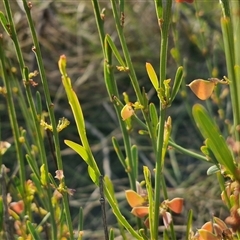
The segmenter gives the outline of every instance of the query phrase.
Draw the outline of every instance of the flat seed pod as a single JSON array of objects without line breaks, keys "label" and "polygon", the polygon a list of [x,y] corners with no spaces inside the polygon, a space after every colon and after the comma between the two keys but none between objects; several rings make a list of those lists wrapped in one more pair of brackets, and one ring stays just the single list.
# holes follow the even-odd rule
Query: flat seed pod
[{"label": "flat seed pod", "polygon": [[213,81],[209,81],[201,79],[197,79],[193,81],[188,85],[193,92],[199,99],[204,100],[208,99],[212,94],[215,86],[217,84]]}]

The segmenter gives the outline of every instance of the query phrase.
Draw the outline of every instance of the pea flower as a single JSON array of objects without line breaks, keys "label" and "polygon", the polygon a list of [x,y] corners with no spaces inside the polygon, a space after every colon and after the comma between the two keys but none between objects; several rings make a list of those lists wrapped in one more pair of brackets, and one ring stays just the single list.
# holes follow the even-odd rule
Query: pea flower
[{"label": "pea flower", "polygon": [[[124,193],[126,194],[126,198],[129,204],[132,208],[132,209],[131,213],[136,216],[140,218],[144,218],[145,217],[149,214],[149,210],[148,197],[146,192],[141,194],[138,193],[132,190],[128,190]],[[172,218],[171,213],[167,210],[171,210],[176,213],[181,213],[183,206],[183,199],[181,198],[175,198],[171,200],[165,200],[160,204],[159,209],[159,215],[161,215],[163,219],[164,227],[168,228],[172,220]],[[144,222],[147,227],[149,227],[149,221],[148,216]]]},{"label": "pea flower", "polygon": [[206,222],[198,231],[195,235],[194,238],[194,240],[210,240],[229,239],[233,239],[233,234],[232,232],[220,218],[215,217],[214,216],[213,221]]}]

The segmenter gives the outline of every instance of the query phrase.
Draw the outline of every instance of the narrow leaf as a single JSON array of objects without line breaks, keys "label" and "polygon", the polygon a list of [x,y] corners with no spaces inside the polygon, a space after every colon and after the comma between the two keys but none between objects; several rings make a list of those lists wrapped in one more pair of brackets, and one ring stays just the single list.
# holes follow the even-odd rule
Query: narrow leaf
[{"label": "narrow leaf", "polygon": [[72,109],[78,130],[79,134],[80,133],[84,130],[85,130],[85,126],[84,119],[81,107],[75,92],[73,90],[71,86],[71,83],[69,78],[65,79],[63,79],[63,84],[68,97],[69,103]]},{"label": "narrow leaf", "polygon": [[93,168],[89,165],[88,166],[88,173],[92,181],[98,186],[99,184],[99,178],[98,173],[97,175]]},{"label": "narrow leaf", "polygon": [[240,177],[237,173],[237,169],[235,165],[234,160],[230,151],[225,141],[221,135],[216,125],[212,120],[203,106],[199,104],[197,104],[193,106],[193,116],[196,123],[201,133],[206,140],[207,138],[207,145],[211,150],[219,163],[225,167],[227,171],[235,177],[235,179],[240,179]]},{"label": "narrow leaf", "polygon": [[191,237],[192,225],[192,220],[193,214],[192,210],[189,210],[188,214],[187,223],[186,236],[186,240],[190,239],[189,238],[190,235]]},{"label": "narrow leaf", "polygon": [[105,40],[106,38],[106,40],[110,46],[112,50],[113,53],[121,66],[126,67],[126,65],[123,60],[120,54],[111,38],[107,33]]},{"label": "narrow leaf", "polygon": [[146,69],[149,77],[151,81],[153,86],[154,86],[155,90],[157,91],[159,87],[159,82],[158,78],[154,69],[150,63],[146,63]]},{"label": "narrow leaf", "polygon": [[30,167],[33,173],[36,175],[39,180],[40,178],[39,170],[36,168],[36,164],[33,163],[37,161],[30,156],[31,155],[26,154],[26,157],[28,164]]},{"label": "narrow leaf", "polygon": [[52,173],[48,173],[48,176],[51,183],[57,190],[58,186],[58,185],[51,174]]},{"label": "narrow leaf", "polygon": [[64,143],[79,154],[85,162],[89,165],[88,158],[88,154],[84,147],[72,141],[68,140],[64,140]]},{"label": "narrow leaf", "polygon": [[117,201],[114,194],[114,188],[112,183],[110,179],[106,176],[104,176],[104,185],[106,190],[107,188],[109,195],[110,193],[111,199],[114,199],[114,201]]},{"label": "narrow leaf", "polygon": [[136,145],[134,145],[131,147],[132,157],[133,167],[133,171],[135,176],[134,177],[136,180],[138,177],[138,161],[139,163],[138,156],[138,150]]},{"label": "narrow leaf", "polygon": [[120,161],[125,170],[127,169],[127,165],[125,161],[125,157],[124,156],[117,140],[115,137],[112,137],[112,143],[115,151],[118,157],[118,158]]},{"label": "narrow leaf", "polygon": [[110,230],[109,236],[109,240],[114,240],[115,239],[114,234],[114,232],[112,228]]},{"label": "narrow leaf", "polygon": [[34,227],[33,226],[31,222],[29,221],[27,221],[27,227],[30,233],[34,240],[41,240],[41,239],[38,233]]},{"label": "narrow leaf", "polygon": [[42,104],[41,95],[39,91],[37,91],[36,94],[36,111],[39,116],[41,116],[42,112]]},{"label": "narrow leaf", "polygon": [[183,78],[183,68],[181,65],[177,70],[175,77],[174,82],[171,93],[171,103],[174,100],[178,92],[182,82]]},{"label": "narrow leaf", "polygon": [[153,198],[154,200],[153,194],[153,190],[151,180],[151,174],[149,168],[146,166],[144,166],[143,169],[144,176],[146,183],[146,187],[148,196],[149,204],[149,220],[150,236],[154,236],[154,225],[158,223],[156,223],[154,221],[154,203]]},{"label": "narrow leaf", "polygon": [[152,103],[150,103],[149,106],[149,113],[153,129],[154,129],[155,133],[156,134],[157,134],[156,129],[157,131],[158,121],[158,115],[157,110],[154,104]]},{"label": "narrow leaf", "polygon": [[10,30],[8,26],[8,22],[4,14],[2,14],[4,13],[0,11],[0,21],[3,27],[7,34],[9,34],[11,36]]}]

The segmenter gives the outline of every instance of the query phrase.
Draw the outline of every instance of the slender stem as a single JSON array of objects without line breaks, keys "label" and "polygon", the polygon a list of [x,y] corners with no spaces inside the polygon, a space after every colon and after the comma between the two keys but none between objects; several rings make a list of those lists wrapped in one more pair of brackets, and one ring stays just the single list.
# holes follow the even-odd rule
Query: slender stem
[{"label": "slender stem", "polygon": [[[11,37],[13,41],[16,53],[19,63],[22,75],[22,77],[25,81],[26,85],[25,86],[27,99],[30,107],[30,114],[32,119],[32,123],[29,119],[29,116],[25,117],[28,123],[32,124],[31,128],[33,128],[31,130],[36,133],[36,137],[32,140],[36,141],[39,151],[41,161],[45,168],[45,171],[48,172],[48,163],[47,161],[45,148],[40,127],[40,122],[38,117],[36,111],[35,105],[33,101],[33,97],[31,91],[28,76],[26,78],[25,73],[26,69],[23,58],[20,46],[18,41],[17,34],[15,29],[9,1],[4,1],[9,23],[11,33]],[[51,199],[52,195],[50,187],[45,190],[47,191],[48,209],[50,211],[51,215],[51,221],[52,229],[51,234],[52,232],[52,238],[56,238],[57,234],[57,230],[55,221],[54,216],[54,211],[52,207]],[[27,110],[26,104],[24,101],[23,95],[20,86],[19,88],[20,96],[23,101],[21,101],[23,114],[24,112],[26,116],[26,108]],[[22,167],[24,170],[24,164],[23,161],[20,167],[20,174],[22,171]],[[31,216],[30,212],[29,214],[29,218]],[[9,116],[14,116],[10,114],[9,114]],[[47,178],[48,184],[49,186],[49,182]],[[18,85],[19,87],[19,83],[17,83]],[[24,186],[24,184],[21,185]],[[29,110],[28,113],[29,115]]]},{"label": "slender stem", "polygon": [[[13,131],[15,140],[17,154],[17,158],[19,163],[20,169],[20,176],[21,186],[24,187],[25,181],[25,172],[23,155],[20,142],[19,143],[19,138],[20,136],[19,131],[16,120],[16,114],[14,105],[13,100],[10,82],[6,80],[6,74],[5,67],[5,59],[3,49],[1,49],[2,67],[3,74],[5,82],[5,85],[7,89],[7,98],[8,104],[10,104],[8,109],[9,111],[9,116]],[[18,43],[15,27],[11,10],[9,3],[9,1],[5,0],[3,2],[7,15],[9,23],[10,32],[10,36],[12,39],[14,43]],[[14,44],[14,45],[21,68],[21,72],[23,69],[24,63],[19,44]],[[0,48],[2,48],[3,44],[2,43],[2,38],[0,44],[1,44]]]},{"label": "slender stem", "polygon": [[14,234],[12,230],[12,226],[9,214],[8,192],[6,178],[6,167],[3,165],[1,165],[0,168],[0,174],[1,192],[1,200],[2,210],[1,216],[3,229],[4,229],[3,233],[0,234],[0,236],[3,236],[3,239],[9,240],[14,239]]},{"label": "slender stem", "polygon": [[[238,130],[236,129],[240,123],[240,85],[239,80],[240,78],[238,72],[239,74],[239,66],[236,65],[236,61],[238,61],[240,57],[236,57],[237,52],[235,51],[240,48],[236,45],[239,45],[239,39],[234,40],[233,22],[231,16],[230,8],[229,6],[229,2],[224,0],[223,2],[222,0],[223,15],[224,15],[221,20],[224,44],[226,60],[227,69],[228,73],[228,77],[231,81],[230,86],[230,91],[232,103],[233,113],[233,127],[236,140],[236,141],[240,141],[240,134]],[[238,34],[237,33],[236,37],[240,35]],[[237,19],[239,20],[239,15]]]},{"label": "slender stem", "polygon": [[182,147],[171,140],[169,140],[169,146],[172,146],[174,149],[183,154],[185,154],[194,158],[196,158],[203,161],[208,161],[206,157],[200,154],[194,152]]},{"label": "slender stem", "polygon": [[220,0],[220,3],[222,8],[223,16],[225,17],[229,17],[230,19],[231,15],[230,10],[229,0]]},{"label": "slender stem", "polygon": [[99,0],[92,0],[92,3],[95,17],[97,25],[98,31],[100,36],[100,40],[103,53],[104,57],[105,56],[104,45],[104,39],[105,37],[103,25],[104,21],[103,19],[105,18],[101,17],[100,8],[98,1]]},{"label": "slender stem", "polygon": [[[239,14],[240,8],[240,2],[239,0],[237,1],[233,1],[231,2],[232,6],[232,19],[233,31],[234,55],[234,67],[235,81],[232,87],[233,88],[235,88],[236,96],[234,96],[235,104],[237,109],[233,109],[234,117],[235,121],[234,126],[238,127],[240,123],[240,53],[239,55],[240,49],[240,22],[240,18]],[[236,141],[240,141],[240,135],[239,131],[235,131],[236,133],[235,132]]]},{"label": "slender stem", "polygon": [[240,18],[239,14],[240,8],[240,0],[236,1],[232,1],[232,17],[234,37],[235,53],[235,59],[236,65],[240,66],[240,53],[239,55],[240,49],[240,43],[239,45],[240,39]]},{"label": "slender stem", "polygon": [[39,151],[41,162],[42,164],[46,165],[45,168],[46,168],[46,172],[48,172],[48,162],[46,157],[46,153],[45,149],[44,142],[41,131],[40,126],[40,121],[37,115],[35,105],[33,101],[33,97],[31,91],[29,83],[26,83],[26,93],[27,97],[30,107],[31,110],[30,113],[33,120],[36,137],[37,146],[39,147]]},{"label": "slender stem", "polygon": [[109,236],[108,231],[107,222],[106,213],[105,202],[104,189],[103,184],[104,184],[103,180],[103,176],[100,176],[99,181],[99,188],[100,196],[100,200],[102,215],[103,226],[104,230],[105,240],[109,240]]},{"label": "slender stem", "polygon": [[[10,32],[10,36],[14,44],[14,46],[17,58],[19,63],[20,69],[22,76],[24,76],[24,72],[23,74],[25,64],[23,56],[18,39],[15,27],[11,10],[10,6],[10,2],[6,0],[4,0],[4,5],[7,15],[9,23]],[[20,85],[21,82],[17,81],[16,82],[14,78],[10,80],[18,87],[19,104],[23,114],[26,121],[27,122],[29,123],[30,127],[29,131],[33,132],[33,127],[31,123],[31,121],[28,121],[29,117],[29,114],[27,105],[25,100],[25,96],[23,93],[22,87]],[[35,140],[34,137],[33,140]]]},{"label": "slender stem", "polygon": [[135,239],[143,240],[143,237],[140,236],[138,232],[138,231],[135,230],[121,213],[117,204],[113,197],[112,198],[111,193],[109,189],[104,185],[105,195],[108,200],[109,203],[113,212],[121,225],[123,225],[125,228],[134,238]]},{"label": "slender stem", "polygon": [[22,191],[23,195],[22,197],[25,202],[25,196],[24,198],[25,193],[25,189],[24,188],[26,180],[25,174],[24,161],[22,147],[20,141],[20,134],[18,125],[16,120],[17,118],[13,100],[12,89],[10,83],[7,79],[8,79],[8,76],[6,70],[7,69],[5,65],[6,60],[5,59],[3,47],[3,42],[1,37],[0,40],[0,53],[1,65],[2,75],[3,81],[7,91],[6,98],[7,102],[10,121],[13,133],[15,146],[16,148],[16,154],[18,162],[20,169],[20,181],[23,192]]},{"label": "slender stem", "polygon": [[[167,51],[168,47],[168,34],[171,17],[171,12],[172,0],[169,0],[162,5],[162,1],[156,1],[155,4],[156,11],[161,33],[160,56],[160,71],[159,69],[160,82],[159,84],[160,88],[165,88],[163,83],[166,78]],[[152,239],[158,239],[158,226],[159,210],[160,200],[161,178],[163,166],[163,158],[164,158],[162,149],[163,145],[164,137],[164,127],[166,115],[166,110],[161,102],[160,104],[160,111],[159,124],[157,140],[156,168],[155,182],[154,207],[154,236],[152,236]]]},{"label": "slender stem", "polygon": [[143,98],[136,75],[131,58],[129,53],[124,35],[123,30],[123,26],[121,25],[120,18],[119,14],[118,14],[116,2],[115,0],[110,0],[115,21],[116,27],[123,52],[127,65],[129,68],[129,75],[138,100],[142,105],[143,103]]},{"label": "slender stem", "polygon": [[[117,86],[114,77],[112,69],[112,51],[107,42],[105,42],[105,37],[103,27],[103,20],[100,13],[99,6],[98,2],[96,0],[92,0],[94,11],[96,21],[99,33],[101,45],[102,45],[103,55],[105,59],[104,68],[104,75],[105,83],[110,99],[115,103],[113,96],[119,97]],[[131,144],[131,140],[128,131],[126,127],[126,123],[122,120],[120,112],[121,112],[121,107],[116,103],[114,106],[118,118],[121,131],[123,135],[124,146],[125,152],[129,167],[129,171],[127,171],[131,189],[136,190],[136,181],[138,176],[136,176],[136,169],[134,169],[134,160],[132,155]],[[122,46],[125,58],[127,58],[126,62],[130,70],[130,74],[129,75],[137,92],[137,97],[142,104],[143,100],[133,67],[123,34],[121,25],[120,20],[117,13],[115,1],[112,3],[114,10],[113,10],[119,36]],[[142,227],[141,220],[137,218],[137,224],[139,229]],[[123,3],[122,5],[123,9]]]},{"label": "slender stem", "polygon": [[166,111],[162,109],[161,110],[159,122],[158,134],[157,139],[157,151],[155,168],[156,168],[155,180],[154,205],[154,236],[152,236],[152,239],[157,240],[158,232],[159,213],[160,197],[161,182],[162,168],[163,168],[162,163],[162,146],[164,139],[164,127],[165,117]]},{"label": "slender stem", "polygon": [[[121,23],[119,15],[117,10],[116,1],[114,0],[109,0],[111,1],[113,13],[115,21],[116,27],[120,41],[127,66],[129,67],[129,76],[134,89],[138,100],[140,104],[144,105],[144,97],[141,92],[139,84],[137,78],[134,68],[128,49],[124,35],[123,31],[123,27]],[[153,148],[155,154],[156,152],[156,140],[154,136],[155,136],[153,128],[152,129],[150,119],[149,117],[146,109],[143,109],[142,113],[145,120],[147,124],[147,127],[149,132]]]},{"label": "slender stem", "polygon": [[[54,114],[53,105],[51,100],[45,69],[43,63],[43,58],[42,60],[41,52],[37,36],[31,15],[31,8],[30,3],[28,3],[24,0],[23,2],[24,8],[26,13],[34,44],[33,50],[35,54],[38,65],[42,83],[47,106],[50,118],[53,131],[53,137],[55,149],[57,164],[58,169],[62,171],[63,168],[60,150],[60,146],[58,134],[55,117]],[[66,218],[70,236],[70,239],[74,239],[73,230],[70,211],[68,202],[68,198],[66,194],[64,194],[63,201]]]},{"label": "slender stem", "polygon": [[4,5],[7,15],[9,23],[10,32],[10,36],[12,39],[15,44],[14,43],[14,45],[16,53],[19,63],[21,72],[23,72],[24,62],[21,50],[19,44],[17,44],[15,43],[18,43],[17,34],[16,35],[15,25],[14,23],[12,14],[9,2],[9,0],[4,0]]},{"label": "slender stem", "polygon": [[25,9],[29,25],[31,32],[34,45],[33,50],[35,54],[39,69],[39,73],[41,78],[42,83],[47,106],[52,126],[53,132],[53,136],[56,154],[56,157],[59,171],[63,169],[61,158],[60,149],[60,147],[58,135],[54,113],[53,106],[51,99],[48,85],[47,78],[44,66],[40,48],[35,28],[31,15],[31,6],[25,1],[27,0],[23,0],[24,8]]}]

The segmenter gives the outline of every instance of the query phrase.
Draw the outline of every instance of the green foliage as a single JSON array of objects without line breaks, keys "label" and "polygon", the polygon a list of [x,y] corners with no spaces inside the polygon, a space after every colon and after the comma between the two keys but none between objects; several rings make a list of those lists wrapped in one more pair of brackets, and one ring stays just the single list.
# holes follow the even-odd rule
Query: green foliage
[{"label": "green foliage", "polygon": [[211,118],[208,116],[206,111],[203,107],[202,105],[194,105],[193,110],[193,115],[196,123],[201,133],[206,140],[205,143],[208,149],[210,149],[213,154],[214,154],[216,161],[226,168],[227,174],[231,174],[229,175],[234,177],[232,178],[238,180],[239,177],[237,173],[237,168],[234,162],[233,156],[232,155],[225,141],[217,128],[216,124],[213,123]]},{"label": "green foliage", "polygon": [[[149,79],[142,86],[138,76],[139,69],[134,65],[134,54],[127,40],[132,37],[124,32],[130,26],[125,23],[125,13],[132,11],[130,2],[109,0],[110,12],[101,7],[107,3],[95,0],[91,1],[99,36],[99,42],[102,52],[101,58],[103,63],[102,71],[111,106],[114,111],[122,137],[120,141],[115,132],[111,138],[116,158],[127,177],[126,200],[132,208],[131,213],[128,207],[122,207],[122,200],[116,193],[116,184],[103,170],[97,155],[92,149],[89,133],[96,126],[88,127],[82,101],[75,89],[74,84],[67,69],[68,59],[64,54],[59,57],[58,65],[64,91],[63,99],[69,103],[78,135],[74,134],[74,139],[67,138],[62,141],[62,130],[69,126],[69,121],[63,116],[57,121],[56,113],[50,92],[48,77],[40,46],[41,38],[34,23],[32,10],[34,6],[29,2],[23,0],[22,5],[33,45],[32,49],[39,73],[35,70],[31,72],[22,50],[12,11],[13,7],[9,1],[3,0],[4,10],[0,12],[0,21],[8,41],[13,44],[21,81],[10,70],[12,66],[7,57],[8,53],[5,48],[5,35],[0,35],[0,70],[1,84],[0,93],[5,102],[14,145],[14,164],[17,168],[12,177],[4,165],[7,161],[5,155],[11,144],[0,137],[1,188],[0,209],[0,239],[84,239],[85,235],[84,210],[81,206],[77,219],[73,216],[69,200],[75,191],[68,187],[68,178],[65,169],[69,166],[62,159],[62,143],[79,155],[75,162],[83,162],[87,170],[85,174],[100,191],[100,199],[105,239],[113,239],[120,236],[124,239],[156,240],[160,237],[164,239],[178,239],[174,213],[181,214],[184,200],[177,192],[171,193],[168,188],[169,181],[180,185],[184,175],[175,156],[175,151],[208,164],[207,174],[196,190],[201,192],[200,185],[208,182],[208,174],[217,178],[213,185],[219,185],[223,202],[228,208],[229,216],[223,222],[219,217],[214,217],[195,233],[193,225],[194,210],[190,209],[181,222],[186,228],[185,239],[196,240],[200,236],[204,239],[239,239],[240,233],[239,211],[240,199],[239,155],[240,127],[240,62],[239,51],[240,33],[239,16],[235,11],[240,8],[239,1],[222,1],[217,6],[222,7],[222,17],[218,19],[222,28],[224,52],[226,57],[227,77],[222,81],[213,76],[208,83],[195,73],[195,82],[188,85],[201,100],[206,100],[206,104],[192,104],[183,82],[188,78],[187,65],[184,61],[183,52],[179,43],[182,36],[176,30],[175,26],[180,20],[180,16],[190,10],[198,10],[202,7],[197,1],[192,5],[183,2],[191,3],[193,1],[155,1],[156,23],[159,28],[159,53],[155,56],[159,64],[158,68],[146,56],[141,60],[146,63],[141,65],[141,70]],[[204,146],[183,147],[174,141],[174,133],[178,127],[177,120],[173,118],[180,97],[184,98],[189,117],[196,125],[204,140]],[[226,95],[221,82],[229,86],[232,110],[231,115],[232,121],[227,119]],[[206,41],[202,37],[190,36],[191,44],[201,50],[204,58],[203,48]],[[132,93],[122,92],[122,86],[119,79],[120,74],[129,80]],[[107,226],[105,198],[117,223]],[[146,144],[150,160],[140,161]],[[115,27],[115,36],[111,36],[107,25],[110,21]],[[170,72],[169,50],[178,66],[171,66]],[[207,57],[206,61],[212,76],[216,72]],[[193,168],[187,180],[195,181]],[[163,221],[163,230],[159,233],[159,218]],[[37,76],[43,89],[32,90],[38,85]],[[150,37],[145,36],[149,46],[154,43]],[[210,90],[202,86],[203,82],[212,85]],[[185,131],[183,135],[191,140],[190,131]],[[173,47],[169,43],[170,36],[174,36]],[[155,97],[151,97],[148,91],[149,85]],[[10,231],[12,227],[9,218],[13,219],[14,232]],[[18,120],[19,112],[23,118],[23,124]],[[216,117],[214,108],[218,110],[220,116]],[[201,23],[200,16],[196,14],[198,23]],[[94,85],[94,94],[99,90]],[[187,23],[192,26],[192,18]],[[93,97],[88,93],[88,101]],[[186,129],[190,128],[188,120]],[[49,159],[50,154],[54,166]],[[82,95],[87,91],[81,90]]]}]

